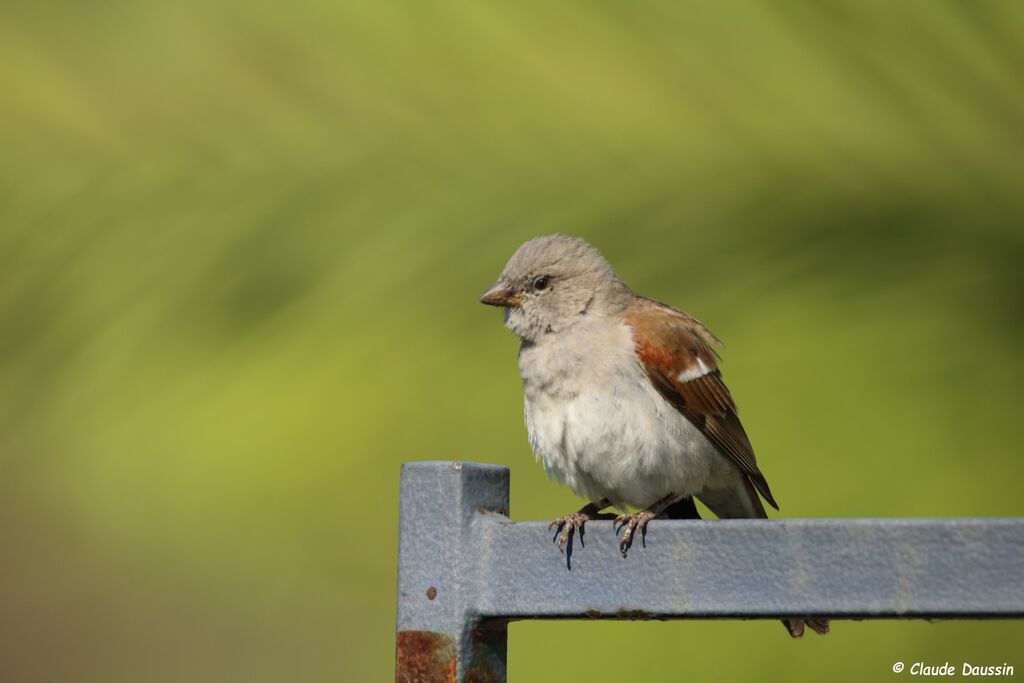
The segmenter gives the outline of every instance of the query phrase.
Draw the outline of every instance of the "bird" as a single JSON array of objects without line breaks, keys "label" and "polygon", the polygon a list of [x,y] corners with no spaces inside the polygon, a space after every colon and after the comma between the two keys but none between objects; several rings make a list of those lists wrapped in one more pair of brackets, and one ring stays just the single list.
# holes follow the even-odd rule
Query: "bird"
[{"label": "bird", "polygon": [[[644,534],[648,523],[658,517],[697,517],[694,497],[720,518],[767,518],[762,499],[777,510],[777,503],[758,464],[735,403],[719,368],[721,342],[703,323],[683,311],[633,292],[598,250],[581,238],[557,234],[531,238],[514,252],[495,283],[480,296],[480,303],[504,309],[504,324],[520,341],[518,365],[523,385],[525,421],[531,448],[547,474],[589,502],[581,510],[552,521],[561,550],[590,520],[614,517],[601,512],[611,506],[624,511],[613,518],[613,528],[623,532],[618,548],[625,558],[636,533]],[[830,630],[827,618],[809,617],[783,620],[793,638],[802,637],[805,624],[822,635]]]}]

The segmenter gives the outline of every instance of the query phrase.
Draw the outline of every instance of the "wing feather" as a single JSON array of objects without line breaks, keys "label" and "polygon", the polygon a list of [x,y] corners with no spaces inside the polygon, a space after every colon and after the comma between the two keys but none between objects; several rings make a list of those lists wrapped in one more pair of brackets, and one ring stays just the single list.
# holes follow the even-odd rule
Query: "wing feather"
[{"label": "wing feather", "polygon": [[696,319],[681,311],[649,299],[638,297],[627,312],[626,321],[633,330],[637,354],[653,384],[664,397],[686,417],[728,458],[743,472],[756,489],[773,508],[778,508],[767,482],[757,465],[752,446],[740,421],[735,403],[718,370],[718,356],[713,346],[721,342]]}]

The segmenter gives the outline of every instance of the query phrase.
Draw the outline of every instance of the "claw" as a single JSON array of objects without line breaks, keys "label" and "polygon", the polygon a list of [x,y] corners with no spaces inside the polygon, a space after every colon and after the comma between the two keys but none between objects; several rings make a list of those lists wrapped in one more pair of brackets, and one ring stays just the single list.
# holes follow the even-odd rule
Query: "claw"
[{"label": "claw", "polygon": [[622,514],[616,517],[613,521],[613,525],[616,535],[620,529],[624,529],[623,536],[620,542],[619,547],[621,554],[625,558],[632,543],[633,536],[637,530],[643,533],[649,521],[655,518],[656,514],[648,510],[638,513],[628,514]]},{"label": "claw", "polygon": [[590,520],[589,516],[582,512],[578,512],[553,520],[549,526],[548,531],[555,529],[561,529],[561,533],[558,534],[557,539],[560,551],[564,554],[572,534],[577,529],[582,533],[586,522]]}]

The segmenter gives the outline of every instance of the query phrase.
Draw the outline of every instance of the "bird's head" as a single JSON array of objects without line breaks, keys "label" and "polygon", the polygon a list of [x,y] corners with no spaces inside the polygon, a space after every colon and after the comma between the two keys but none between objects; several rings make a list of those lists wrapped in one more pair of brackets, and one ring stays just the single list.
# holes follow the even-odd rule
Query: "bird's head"
[{"label": "bird's head", "polygon": [[557,333],[575,324],[588,315],[608,315],[622,310],[629,302],[632,293],[599,252],[582,239],[559,235],[533,238],[520,246],[507,263],[496,283],[481,296],[480,303],[503,307],[505,311],[505,324],[516,336],[529,341],[538,341],[545,335]]}]

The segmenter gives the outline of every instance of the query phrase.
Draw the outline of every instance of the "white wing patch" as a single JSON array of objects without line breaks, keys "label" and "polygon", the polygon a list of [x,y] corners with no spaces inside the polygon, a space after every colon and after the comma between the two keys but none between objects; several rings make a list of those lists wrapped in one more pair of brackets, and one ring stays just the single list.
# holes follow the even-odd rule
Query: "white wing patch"
[{"label": "white wing patch", "polygon": [[713,371],[709,368],[700,357],[696,358],[697,366],[683,371],[677,377],[677,381],[684,383],[691,381],[708,374]]}]

